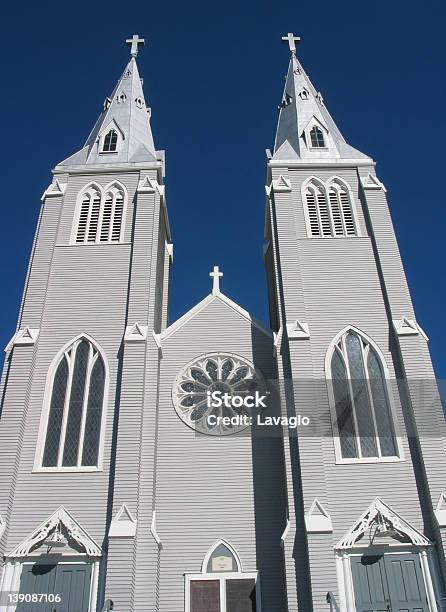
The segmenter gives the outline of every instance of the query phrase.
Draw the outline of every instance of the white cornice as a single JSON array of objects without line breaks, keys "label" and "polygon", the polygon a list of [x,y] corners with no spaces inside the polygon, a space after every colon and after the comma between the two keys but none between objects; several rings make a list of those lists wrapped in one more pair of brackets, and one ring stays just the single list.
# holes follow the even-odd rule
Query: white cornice
[{"label": "white cornice", "polygon": [[162,161],[153,161],[155,162],[137,163],[127,162],[125,163],[112,165],[106,164],[97,164],[93,166],[82,165],[64,166],[56,166],[52,170],[52,174],[94,174],[101,173],[101,174],[117,172],[131,172],[150,169],[158,169],[163,167]]},{"label": "white cornice", "polygon": [[325,168],[341,167],[352,168],[360,166],[370,167],[375,165],[374,159],[363,160],[365,159],[347,159],[339,158],[341,159],[325,160],[308,160],[284,159],[276,160],[272,159],[267,162],[270,167],[304,168],[312,167]]}]

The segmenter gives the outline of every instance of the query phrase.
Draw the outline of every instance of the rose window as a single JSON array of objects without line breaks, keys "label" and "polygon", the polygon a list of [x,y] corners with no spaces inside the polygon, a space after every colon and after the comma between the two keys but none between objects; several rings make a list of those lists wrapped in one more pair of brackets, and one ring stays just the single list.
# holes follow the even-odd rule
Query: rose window
[{"label": "rose window", "polygon": [[[179,417],[189,426],[199,432],[215,435],[225,435],[238,432],[249,426],[246,421],[251,415],[251,409],[244,406],[243,401],[246,396],[254,396],[256,392],[264,394],[264,382],[261,375],[250,362],[236,355],[219,353],[201,356],[188,364],[178,375],[175,381],[172,392],[174,407]],[[224,423],[217,417],[240,417]],[[222,406],[215,405],[221,397]],[[226,393],[226,402],[222,399]]]}]

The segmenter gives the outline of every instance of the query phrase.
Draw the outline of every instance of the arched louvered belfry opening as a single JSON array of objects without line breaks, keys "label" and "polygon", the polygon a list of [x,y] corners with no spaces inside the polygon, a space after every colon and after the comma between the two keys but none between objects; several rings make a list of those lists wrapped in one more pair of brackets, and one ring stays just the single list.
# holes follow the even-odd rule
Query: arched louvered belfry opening
[{"label": "arched louvered belfry opening", "polygon": [[48,373],[40,438],[40,455],[37,459],[38,467],[44,469],[96,469],[100,466],[104,418],[108,381],[107,363],[103,351],[93,339],[85,335],[80,335],[62,349],[53,362]]},{"label": "arched louvered belfry opening", "polygon": [[328,185],[328,195],[333,226],[333,232],[335,236],[353,236],[357,235],[357,231],[352,200],[348,186],[338,178],[333,178]]},{"label": "arched louvered belfry opening", "polygon": [[102,195],[100,186],[94,183],[91,183],[83,189],[79,197],[79,210],[75,240],[76,243],[81,243],[96,242],[97,233]]},{"label": "arched louvered belfry opening", "polygon": [[351,192],[347,184],[335,176],[326,183],[315,177],[311,177],[303,186],[302,192],[303,196],[307,226],[307,232],[310,237],[346,237],[359,235],[355,213],[355,209]]},{"label": "arched louvered belfry opening", "polygon": [[329,347],[326,359],[326,375],[328,380],[334,421],[335,437],[339,459],[348,461],[393,460],[400,458],[401,454],[397,437],[395,419],[392,408],[391,390],[389,384],[387,367],[384,358],[376,345],[364,334],[355,328],[349,327],[339,334]]},{"label": "arched louvered belfry opening", "polygon": [[100,242],[120,242],[122,238],[124,214],[125,194],[123,186],[119,183],[114,183],[105,188],[103,211],[101,223]]},{"label": "arched louvered belfry opening", "polygon": [[125,218],[127,195],[125,187],[120,183],[116,181],[103,188],[95,183],[88,184],[80,193],[78,199],[77,212],[74,225],[72,242],[76,244],[117,243],[123,240],[125,225]]},{"label": "arched louvered belfry opening", "polygon": [[311,236],[331,236],[332,232],[326,192],[324,184],[316,178],[312,178],[307,182],[304,192],[305,201],[308,223],[309,232]]}]

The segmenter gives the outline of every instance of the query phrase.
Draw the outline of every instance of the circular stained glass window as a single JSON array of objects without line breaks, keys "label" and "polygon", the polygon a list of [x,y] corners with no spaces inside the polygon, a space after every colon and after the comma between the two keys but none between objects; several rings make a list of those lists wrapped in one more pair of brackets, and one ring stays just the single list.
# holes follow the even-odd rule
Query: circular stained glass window
[{"label": "circular stained glass window", "polygon": [[175,380],[172,391],[173,402],[176,412],[183,422],[198,432],[213,435],[229,435],[240,431],[249,426],[250,408],[246,407],[244,400],[247,396],[255,396],[256,392],[262,396],[265,392],[265,384],[262,376],[249,361],[236,355],[227,353],[214,353],[201,356],[191,362],[180,371]]}]

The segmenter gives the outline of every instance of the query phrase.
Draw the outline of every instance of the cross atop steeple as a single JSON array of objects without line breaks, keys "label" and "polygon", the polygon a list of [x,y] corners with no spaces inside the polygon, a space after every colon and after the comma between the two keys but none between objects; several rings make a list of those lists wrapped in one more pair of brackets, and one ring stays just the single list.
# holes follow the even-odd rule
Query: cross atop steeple
[{"label": "cross atop steeple", "polygon": [[141,38],[140,39],[138,34],[134,34],[131,39],[126,39],[126,44],[131,46],[131,55],[132,57],[136,57],[138,53],[138,46],[141,45],[143,46],[145,44],[145,40]]},{"label": "cross atop steeple", "polygon": [[223,278],[223,273],[219,271],[219,267],[218,266],[214,266],[213,272],[212,272],[208,275],[213,278],[213,287],[212,294],[215,295],[219,293],[220,292],[219,281],[222,276]]},{"label": "cross atop steeple", "polygon": [[291,52],[291,53],[295,54],[296,50],[296,43],[300,43],[300,37],[296,36],[292,33],[288,33],[286,36],[282,36],[282,42],[287,43]]}]

